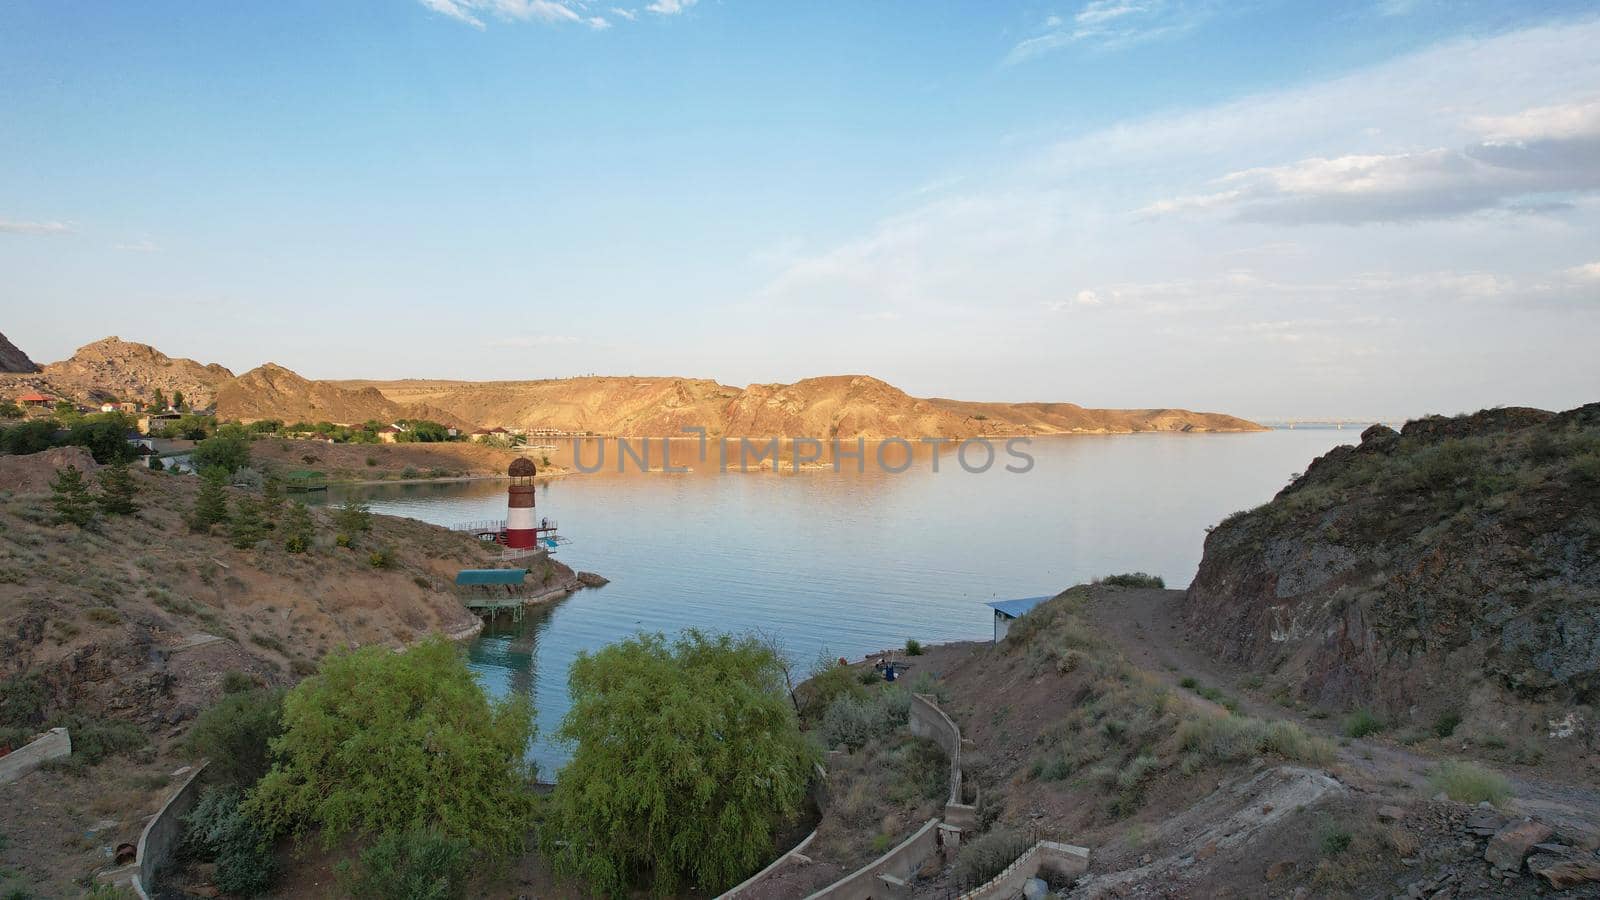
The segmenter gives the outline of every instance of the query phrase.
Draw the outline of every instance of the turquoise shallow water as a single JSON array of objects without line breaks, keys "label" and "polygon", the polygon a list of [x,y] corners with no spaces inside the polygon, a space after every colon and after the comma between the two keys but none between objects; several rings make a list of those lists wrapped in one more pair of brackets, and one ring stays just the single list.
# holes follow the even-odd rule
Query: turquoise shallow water
[{"label": "turquoise shallow water", "polygon": [[[1288,430],[1254,434],[1081,436],[1034,439],[1032,472],[968,474],[946,454],[936,475],[925,456],[904,473],[815,470],[792,474],[717,472],[713,464],[686,474],[604,472],[552,480],[537,492],[540,514],[557,519],[570,542],[557,555],[571,567],[602,573],[613,582],[528,614],[521,623],[488,629],[470,647],[471,664],[488,690],[529,692],[537,705],[540,734],[531,752],[547,778],[567,759],[567,750],[551,738],[568,705],[566,672],[576,655],[641,630],[675,631],[685,627],[762,632],[779,637],[790,656],[806,664],[822,653],[853,658],[915,638],[925,642],[983,638],[991,633],[989,600],[1045,594],[1108,573],[1140,570],[1162,575],[1171,587],[1187,586],[1199,562],[1206,528],[1235,510],[1261,504],[1320,453],[1358,438],[1355,431]],[[356,492],[380,512],[445,524],[504,516],[504,483],[482,481],[359,487],[331,491],[329,503]]]}]

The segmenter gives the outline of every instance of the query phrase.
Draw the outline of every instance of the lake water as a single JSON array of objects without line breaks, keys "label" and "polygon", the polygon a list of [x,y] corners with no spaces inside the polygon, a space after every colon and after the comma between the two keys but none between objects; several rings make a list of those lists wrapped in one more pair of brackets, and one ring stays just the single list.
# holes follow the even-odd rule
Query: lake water
[{"label": "lake water", "polygon": [[[779,637],[791,657],[807,665],[821,654],[854,658],[916,638],[924,643],[989,637],[992,617],[985,601],[1054,593],[1097,576],[1135,570],[1161,575],[1170,587],[1186,587],[1197,569],[1206,528],[1233,511],[1262,504],[1314,458],[1336,445],[1358,441],[1357,430],[1301,429],[1249,434],[1074,436],[1033,439],[1034,469],[1021,475],[1003,471],[1004,458],[985,474],[969,474],[946,452],[936,474],[926,452],[905,472],[865,471],[717,472],[715,462],[686,474],[616,472],[613,451],[606,471],[551,480],[537,490],[538,513],[558,520],[567,539],[556,555],[575,569],[599,572],[612,582],[488,629],[470,645],[471,665],[489,691],[531,693],[538,712],[539,736],[531,753],[547,779],[569,755],[552,736],[568,705],[566,673],[576,655],[642,630],[672,632],[688,627],[736,631],[757,630]],[[506,487],[499,480],[355,487],[330,491],[326,503],[357,494],[379,512],[444,524],[504,517]]]}]

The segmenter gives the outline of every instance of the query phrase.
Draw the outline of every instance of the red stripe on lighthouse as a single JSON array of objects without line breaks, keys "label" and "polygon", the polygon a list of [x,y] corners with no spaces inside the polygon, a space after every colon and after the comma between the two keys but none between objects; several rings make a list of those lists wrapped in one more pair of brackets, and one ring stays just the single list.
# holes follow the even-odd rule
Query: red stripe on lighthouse
[{"label": "red stripe on lighthouse", "polygon": [[513,549],[534,549],[537,545],[535,502],[535,487],[531,484],[524,485],[512,484],[508,491],[508,507],[506,533],[506,547]]}]

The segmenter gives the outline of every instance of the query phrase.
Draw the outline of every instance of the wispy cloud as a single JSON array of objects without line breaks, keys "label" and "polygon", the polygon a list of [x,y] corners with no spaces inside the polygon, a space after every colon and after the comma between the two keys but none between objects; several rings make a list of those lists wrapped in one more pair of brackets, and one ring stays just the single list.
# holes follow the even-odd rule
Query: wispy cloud
[{"label": "wispy cloud", "polygon": [[586,0],[417,0],[425,7],[435,12],[481,30],[486,28],[484,17],[489,16],[505,21],[534,21],[550,24],[580,24],[598,30],[609,28],[611,23],[602,16],[588,14]]},{"label": "wispy cloud", "polygon": [[696,4],[697,0],[655,0],[644,7],[648,11],[663,15],[675,15],[680,14]]},{"label": "wispy cloud", "polygon": [[525,349],[550,346],[575,344],[580,342],[579,338],[571,336],[544,334],[537,335],[520,335],[503,337],[489,341],[486,346],[495,349]]},{"label": "wispy cloud", "polygon": [[1209,5],[1191,0],[1090,0],[1069,21],[1053,15],[1045,20],[1039,33],[1017,43],[1006,57],[1005,64],[1015,64],[1074,45],[1106,50],[1117,49],[1186,32],[1199,24],[1210,15]]},{"label": "wispy cloud", "polygon": [[630,21],[635,21],[638,15],[633,11],[617,7],[611,7],[610,12],[620,18]]},{"label": "wispy cloud", "polygon": [[23,221],[4,219],[0,219],[0,233],[32,235],[61,235],[75,233],[75,228],[68,223],[57,221]]}]

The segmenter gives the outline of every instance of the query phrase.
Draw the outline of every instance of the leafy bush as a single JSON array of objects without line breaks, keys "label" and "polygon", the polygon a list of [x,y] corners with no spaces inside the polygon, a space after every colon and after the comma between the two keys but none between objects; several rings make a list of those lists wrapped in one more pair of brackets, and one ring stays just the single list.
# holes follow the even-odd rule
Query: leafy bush
[{"label": "leafy bush", "polygon": [[[673,894],[692,887],[714,891],[734,884],[769,859],[776,827],[799,811],[817,755],[803,737],[785,689],[783,663],[771,645],[752,637],[710,636],[691,629],[670,642],[661,634],[641,635],[611,645],[594,654],[581,653],[570,669],[571,707],[562,724],[560,736],[577,744],[551,799],[549,825],[540,832],[545,850],[561,872],[583,878],[594,893],[621,894],[636,881],[647,881],[656,894]],[[847,672],[844,683],[861,691]]]},{"label": "leafy bush", "polygon": [[433,827],[420,827],[400,832],[387,832],[360,855],[359,866],[341,865],[340,881],[347,893],[358,900],[447,900],[461,895],[471,860],[470,843],[463,838],[452,838]]},{"label": "leafy bush", "polygon": [[905,644],[905,651],[908,656],[918,656],[923,655],[924,651],[923,645],[917,639],[908,639]]},{"label": "leafy bush", "polygon": [[392,569],[396,564],[396,557],[394,551],[389,548],[380,548],[369,553],[369,563],[373,568],[384,569]]},{"label": "leafy bush", "polygon": [[958,851],[953,870],[957,885],[962,888],[970,888],[986,883],[1009,866],[1035,843],[1023,832],[1011,829],[996,829],[962,845]]},{"label": "leafy bush", "polygon": [[1113,586],[1133,588],[1164,589],[1165,585],[1162,577],[1141,572],[1134,572],[1111,575],[1100,579],[1098,583]]},{"label": "leafy bush", "polygon": [[1433,729],[1435,735],[1441,739],[1447,738],[1454,734],[1461,721],[1461,715],[1455,711],[1445,711],[1439,715],[1435,721]]},{"label": "leafy bush", "polygon": [[112,755],[139,749],[147,745],[149,739],[137,726],[129,722],[76,713],[55,716],[48,723],[48,727],[64,727],[68,729],[72,745],[72,758],[76,763],[95,765]]},{"label": "leafy bush", "polygon": [[858,750],[869,740],[905,724],[909,717],[910,693],[886,687],[870,697],[847,694],[839,695],[823,714],[820,731],[828,747],[844,746],[852,750]]},{"label": "leafy bush", "polygon": [[199,861],[216,863],[216,884],[225,894],[252,897],[269,889],[276,874],[268,834],[250,815],[243,805],[243,793],[235,786],[212,786],[205,789],[192,811],[184,817],[185,831],[179,851],[182,856]]},{"label": "leafy bush", "polygon": [[851,668],[827,657],[825,651],[815,665],[810,678],[802,684],[799,693],[801,715],[809,720],[818,721],[839,696],[863,696],[862,680]]},{"label": "leafy bush", "polygon": [[254,785],[270,768],[269,743],[282,734],[283,692],[279,690],[248,689],[226,694],[198,717],[187,738],[188,747],[193,754],[210,759],[209,774],[242,789]]},{"label": "leafy bush", "polygon": [[1496,805],[1502,805],[1512,797],[1511,783],[1502,775],[1470,762],[1452,760],[1442,763],[1429,777],[1429,789],[1434,792],[1443,792],[1453,800],[1465,803],[1476,803],[1487,801]]},{"label": "leafy bush", "polygon": [[239,671],[229,671],[224,674],[221,687],[225,694],[234,694],[254,690],[257,686],[256,680],[247,673]]},{"label": "leafy bush", "polygon": [[1343,733],[1349,738],[1360,738],[1383,731],[1387,727],[1385,721],[1367,709],[1359,709],[1345,718],[1343,725]]},{"label": "leafy bush", "polygon": [[1353,836],[1350,830],[1337,824],[1328,824],[1323,827],[1319,834],[1319,845],[1324,855],[1333,856],[1339,855],[1349,849]]},{"label": "leafy bush", "polygon": [[248,811],[273,832],[317,826],[328,846],[354,829],[385,833],[433,824],[451,838],[463,838],[492,855],[505,855],[521,847],[531,807],[526,784],[532,773],[522,760],[534,730],[532,710],[525,697],[514,696],[492,704],[471,674],[458,648],[442,637],[433,637],[400,654],[375,645],[326,657],[319,672],[290,690],[283,701],[283,734],[270,742],[275,763],[247,800]]}]

